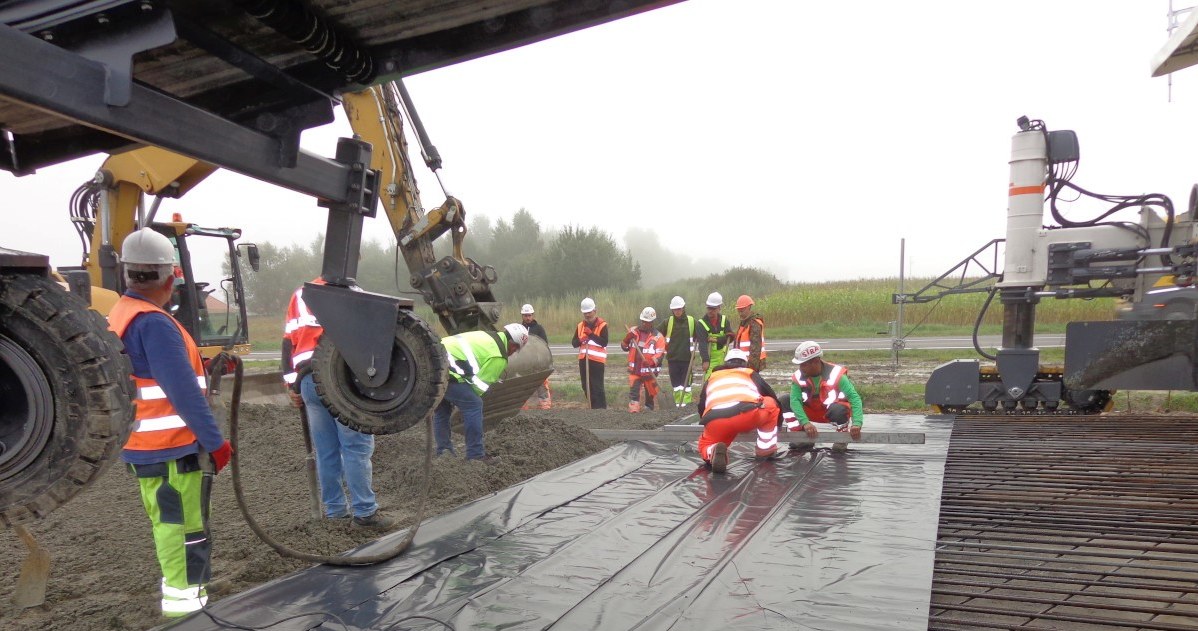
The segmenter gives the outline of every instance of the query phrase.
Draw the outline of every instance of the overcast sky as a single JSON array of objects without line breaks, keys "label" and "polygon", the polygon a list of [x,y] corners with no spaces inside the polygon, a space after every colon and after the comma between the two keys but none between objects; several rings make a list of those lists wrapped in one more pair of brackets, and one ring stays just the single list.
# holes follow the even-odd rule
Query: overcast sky
[{"label": "overcast sky", "polygon": [[[412,77],[405,81],[445,162],[442,178],[470,213],[506,218],[525,207],[546,227],[598,225],[621,239],[629,226],[656,229],[665,247],[691,256],[765,267],[787,281],[813,281],[897,275],[900,238],[906,237],[910,275],[936,276],[1004,230],[1010,138],[1020,114],[1044,120],[1050,129],[1076,129],[1083,157],[1074,182],[1097,193],[1166,193],[1184,209],[1191,185],[1198,180],[1198,68],[1175,73],[1171,104],[1165,78],[1150,79],[1149,61],[1167,40],[1167,0],[1008,0],[982,3],[945,0],[822,2],[811,0],[691,0],[676,5],[500,54]],[[326,214],[312,200],[222,171],[180,200],[165,200],[162,210],[205,225],[242,226],[249,241],[308,242],[324,229]],[[77,264],[79,245],[66,216],[70,193],[102,163],[100,154],[18,178],[0,172],[7,212],[0,213],[0,246],[50,254],[54,264]],[[332,156],[337,136],[351,133],[343,121],[305,134],[305,148]],[[431,208],[444,200],[434,178],[418,171],[424,204]],[[391,240],[385,219],[368,220],[367,237]]]}]

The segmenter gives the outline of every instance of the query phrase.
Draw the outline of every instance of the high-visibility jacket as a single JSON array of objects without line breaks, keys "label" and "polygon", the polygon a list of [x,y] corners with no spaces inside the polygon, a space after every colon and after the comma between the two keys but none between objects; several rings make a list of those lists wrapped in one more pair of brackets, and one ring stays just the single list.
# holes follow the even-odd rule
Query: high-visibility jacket
[{"label": "high-visibility jacket", "polygon": [[486,392],[492,384],[499,380],[506,368],[508,355],[508,336],[506,332],[470,331],[441,339],[441,343],[446,350],[449,362],[449,378],[455,381],[470,384],[479,396]]},{"label": "high-visibility jacket", "polygon": [[653,330],[646,332],[636,328],[628,333],[621,345],[622,349],[628,351],[628,369],[630,374],[641,376],[654,376],[660,373],[661,358],[665,352],[665,341],[659,332]]},{"label": "high-visibility jacket", "polygon": [[702,416],[707,418],[715,412],[726,410],[731,411],[735,409],[740,410],[757,407],[763,398],[752,378],[753,370],[746,368],[729,368],[713,372],[705,387],[704,394],[705,398]]},{"label": "high-visibility jacket", "polygon": [[852,413],[852,404],[847,398],[844,392],[839,389],[839,383],[842,377],[847,376],[848,371],[845,367],[824,361],[817,393],[812,380],[805,377],[799,369],[792,376],[792,381],[800,387],[802,395],[802,404],[808,417],[812,419],[825,419],[827,408],[834,403],[840,402],[847,406]]},{"label": "high-visibility jacket", "polygon": [[[174,407],[161,387],[155,379],[135,376],[134,380],[137,391],[134,399],[136,407],[134,428],[123,448],[127,450],[142,451],[162,450],[183,447],[197,442],[197,438]],[[122,295],[108,315],[109,329],[121,337],[136,318],[144,313],[161,312],[178,328],[183,340],[186,352],[200,388],[206,394],[206,376],[201,356],[195,342],[182,325],[161,308],[143,300]]]},{"label": "high-visibility jacket", "polygon": [[759,356],[760,360],[764,361],[767,356],[764,331],[765,327],[763,319],[758,314],[753,314],[738,327],[734,341],[736,347],[750,354],[751,342],[751,332],[750,323],[755,320],[760,324],[761,336],[760,342],[761,346]]},{"label": "high-visibility jacket", "polygon": [[[308,308],[302,297],[303,288],[301,285],[292,295],[289,302],[284,329],[284,339],[290,343],[290,356],[283,380],[288,384],[294,384],[297,378],[299,365],[310,360],[323,333],[323,328]],[[318,277],[311,282],[321,285],[327,284],[322,278]]]},{"label": "high-visibility jacket", "polygon": [[678,318],[671,315],[665,323],[665,341],[670,361],[685,361],[696,349],[694,341],[695,323],[695,318],[686,314],[685,318],[687,319],[688,334],[687,342],[684,346],[680,341],[672,344],[673,330],[675,322]]},{"label": "high-visibility jacket", "polygon": [[606,321],[597,317],[594,326],[588,326],[586,322],[582,321],[577,325],[576,332],[576,336],[580,343],[579,347],[578,358],[581,360],[585,359],[599,363],[606,364],[607,351],[605,346],[599,344],[590,338],[584,331],[588,329],[597,335],[602,334],[607,325]]}]

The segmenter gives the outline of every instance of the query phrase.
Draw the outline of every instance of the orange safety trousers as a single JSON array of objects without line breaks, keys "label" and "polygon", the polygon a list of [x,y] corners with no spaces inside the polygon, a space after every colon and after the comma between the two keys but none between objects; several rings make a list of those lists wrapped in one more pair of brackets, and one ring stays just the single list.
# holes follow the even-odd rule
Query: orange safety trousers
[{"label": "orange safety trousers", "polygon": [[762,401],[762,407],[744,412],[728,418],[713,419],[706,424],[698,444],[699,453],[704,460],[709,461],[711,457],[710,450],[715,444],[722,443],[730,446],[741,432],[757,431],[758,435],[756,455],[764,457],[773,454],[777,447],[778,417],[779,409],[774,399],[766,397]]}]

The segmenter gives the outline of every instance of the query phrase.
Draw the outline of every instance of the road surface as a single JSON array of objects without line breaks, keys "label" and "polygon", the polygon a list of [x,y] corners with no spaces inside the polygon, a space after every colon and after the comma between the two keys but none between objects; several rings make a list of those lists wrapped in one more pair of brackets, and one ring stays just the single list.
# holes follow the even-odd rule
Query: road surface
[{"label": "road surface", "polygon": [[[892,347],[890,338],[883,336],[857,338],[816,339],[826,351],[879,350],[888,350]],[[954,337],[912,337],[906,339],[906,350],[973,350],[973,345],[970,336],[958,336]],[[768,353],[792,353],[802,340],[767,340],[766,346]],[[1058,348],[1064,346],[1064,334],[1038,334],[1035,338],[1038,348]],[[978,339],[984,348],[994,349],[1001,343],[1001,335],[983,335]],[[248,359],[253,360],[278,360],[279,351],[250,352]],[[550,348],[554,355],[564,355],[576,351],[569,345],[552,344]],[[609,344],[609,354],[622,354],[617,340]]]}]

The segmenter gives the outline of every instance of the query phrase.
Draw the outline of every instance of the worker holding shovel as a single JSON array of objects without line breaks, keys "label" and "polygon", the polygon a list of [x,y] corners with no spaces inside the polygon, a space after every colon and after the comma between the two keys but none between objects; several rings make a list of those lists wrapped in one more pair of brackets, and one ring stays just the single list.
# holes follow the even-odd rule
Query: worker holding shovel
[{"label": "worker holding shovel", "polygon": [[571,342],[572,346],[579,349],[578,356],[580,374],[584,395],[591,409],[607,409],[604,379],[608,340],[607,322],[597,315],[596,302],[588,296],[581,301],[582,321],[578,323]]},{"label": "worker holding shovel", "polygon": [[646,307],[641,311],[638,326],[631,327],[621,343],[621,349],[628,352],[629,386],[629,413],[636,413],[640,411],[640,391],[643,386],[645,393],[645,407],[650,410],[654,410],[659,389],[656,380],[660,367],[660,361],[665,349],[665,340],[654,328],[656,313],[652,307]]}]

